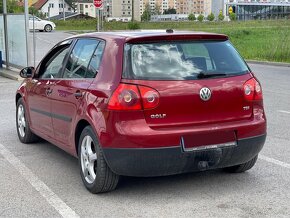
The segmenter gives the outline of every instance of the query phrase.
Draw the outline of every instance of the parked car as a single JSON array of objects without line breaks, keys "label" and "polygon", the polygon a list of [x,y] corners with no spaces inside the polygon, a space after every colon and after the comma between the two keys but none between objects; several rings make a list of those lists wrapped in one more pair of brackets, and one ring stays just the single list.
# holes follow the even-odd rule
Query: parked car
[{"label": "parked car", "polygon": [[102,33],[94,33],[75,36],[60,42],[46,55],[36,69],[28,67],[21,70],[20,75],[25,79],[17,90],[15,101],[17,109],[16,114],[17,133],[21,142],[28,143],[34,142],[40,137],[45,139],[78,158],[81,177],[86,188],[93,193],[107,192],[116,188],[120,176],[163,176],[188,172],[221,168],[229,172],[245,172],[253,167],[266,139],[266,122],[261,85],[250,69],[229,41],[225,34],[168,31],[153,31]]},{"label": "parked car", "polygon": [[45,31],[45,32],[49,32],[53,31],[56,27],[55,23],[52,22],[47,20],[43,20],[35,16],[29,16],[29,29],[32,30],[33,30],[33,27],[35,30],[39,30],[40,32]]}]

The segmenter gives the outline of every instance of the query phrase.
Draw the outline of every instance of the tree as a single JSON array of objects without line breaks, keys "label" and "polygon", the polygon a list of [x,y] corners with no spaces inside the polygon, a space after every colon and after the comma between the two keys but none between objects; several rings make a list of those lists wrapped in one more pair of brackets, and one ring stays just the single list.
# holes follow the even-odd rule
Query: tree
[{"label": "tree", "polygon": [[235,21],[236,19],[236,14],[235,13],[231,13],[230,12],[229,17],[231,21]]},{"label": "tree", "polygon": [[35,7],[31,6],[30,8],[29,6],[29,14],[32,14],[38,17],[39,16],[39,12],[38,11]]},{"label": "tree", "polygon": [[223,21],[224,20],[224,16],[222,10],[220,10],[218,17],[219,22],[220,21]]},{"label": "tree", "polygon": [[[18,3],[18,1],[14,0],[7,0],[7,13],[22,13],[24,12],[24,8],[23,6],[19,6]],[[0,5],[0,13],[3,13],[3,1],[1,0]]]},{"label": "tree", "polygon": [[164,10],[163,14],[176,14],[176,12],[177,14],[176,9],[172,8],[168,8],[170,9]]},{"label": "tree", "polygon": [[207,20],[212,21],[214,21],[215,17],[213,13],[211,13],[207,16]]},{"label": "tree", "polygon": [[141,21],[150,21],[151,17],[151,9],[149,4],[148,3],[145,5],[145,9],[141,17]]},{"label": "tree", "polygon": [[191,13],[191,14],[188,15],[188,20],[193,21],[197,20],[196,19],[195,15]]},{"label": "tree", "polygon": [[197,17],[198,21],[202,22],[204,20],[204,16],[201,14]]},{"label": "tree", "polygon": [[152,13],[150,14],[155,15],[160,15],[161,13],[161,8],[156,2],[155,7]]}]

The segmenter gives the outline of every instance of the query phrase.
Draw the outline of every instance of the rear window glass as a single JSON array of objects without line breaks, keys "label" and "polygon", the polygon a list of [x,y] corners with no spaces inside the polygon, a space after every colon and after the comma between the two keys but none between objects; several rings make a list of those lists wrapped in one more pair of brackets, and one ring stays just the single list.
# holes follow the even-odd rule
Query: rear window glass
[{"label": "rear window glass", "polygon": [[248,67],[229,41],[184,41],[180,42],[164,42],[140,44],[125,44],[124,53],[123,78],[130,79],[161,80],[187,80],[196,79],[200,73],[209,74],[222,74],[226,76],[239,75],[249,71]]}]

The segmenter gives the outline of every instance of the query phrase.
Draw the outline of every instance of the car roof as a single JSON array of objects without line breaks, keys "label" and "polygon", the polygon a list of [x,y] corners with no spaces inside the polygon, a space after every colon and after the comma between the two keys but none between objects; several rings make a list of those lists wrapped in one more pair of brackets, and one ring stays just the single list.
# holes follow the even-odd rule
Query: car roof
[{"label": "car roof", "polygon": [[228,38],[227,36],[223,34],[210,33],[204,32],[188,31],[184,31],[162,30],[139,30],[137,31],[126,31],[104,32],[95,32],[83,34],[72,37],[72,38],[79,37],[92,37],[106,39],[122,39],[125,41],[133,41],[145,39],[157,39],[167,38],[169,37],[173,39],[176,38],[182,38],[180,37],[189,38],[191,37],[196,38],[203,39],[208,39],[227,40]]}]

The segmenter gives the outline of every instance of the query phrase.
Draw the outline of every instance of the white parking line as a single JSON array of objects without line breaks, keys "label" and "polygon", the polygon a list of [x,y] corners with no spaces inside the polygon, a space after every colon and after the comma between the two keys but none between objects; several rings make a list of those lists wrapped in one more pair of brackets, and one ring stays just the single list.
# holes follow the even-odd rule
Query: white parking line
[{"label": "white parking line", "polygon": [[283,113],[290,114],[290,111],[278,110],[278,112]]},{"label": "white parking line", "polygon": [[15,156],[7,149],[4,145],[0,144],[0,154],[21,174],[23,178],[29,182],[44,198],[62,217],[78,217],[80,216],[64,202],[43,182],[28,168]]},{"label": "white parking line", "polygon": [[41,38],[38,36],[36,36],[37,39],[44,42],[48,44],[54,45],[55,43],[52,42],[45,39]]},{"label": "white parking line", "polygon": [[285,168],[286,168],[290,169],[290,164],[288,163],[283,162],[269,157],[263,155],[259,155],[259,159],[261,159],[268,162],[281,166]]}]

